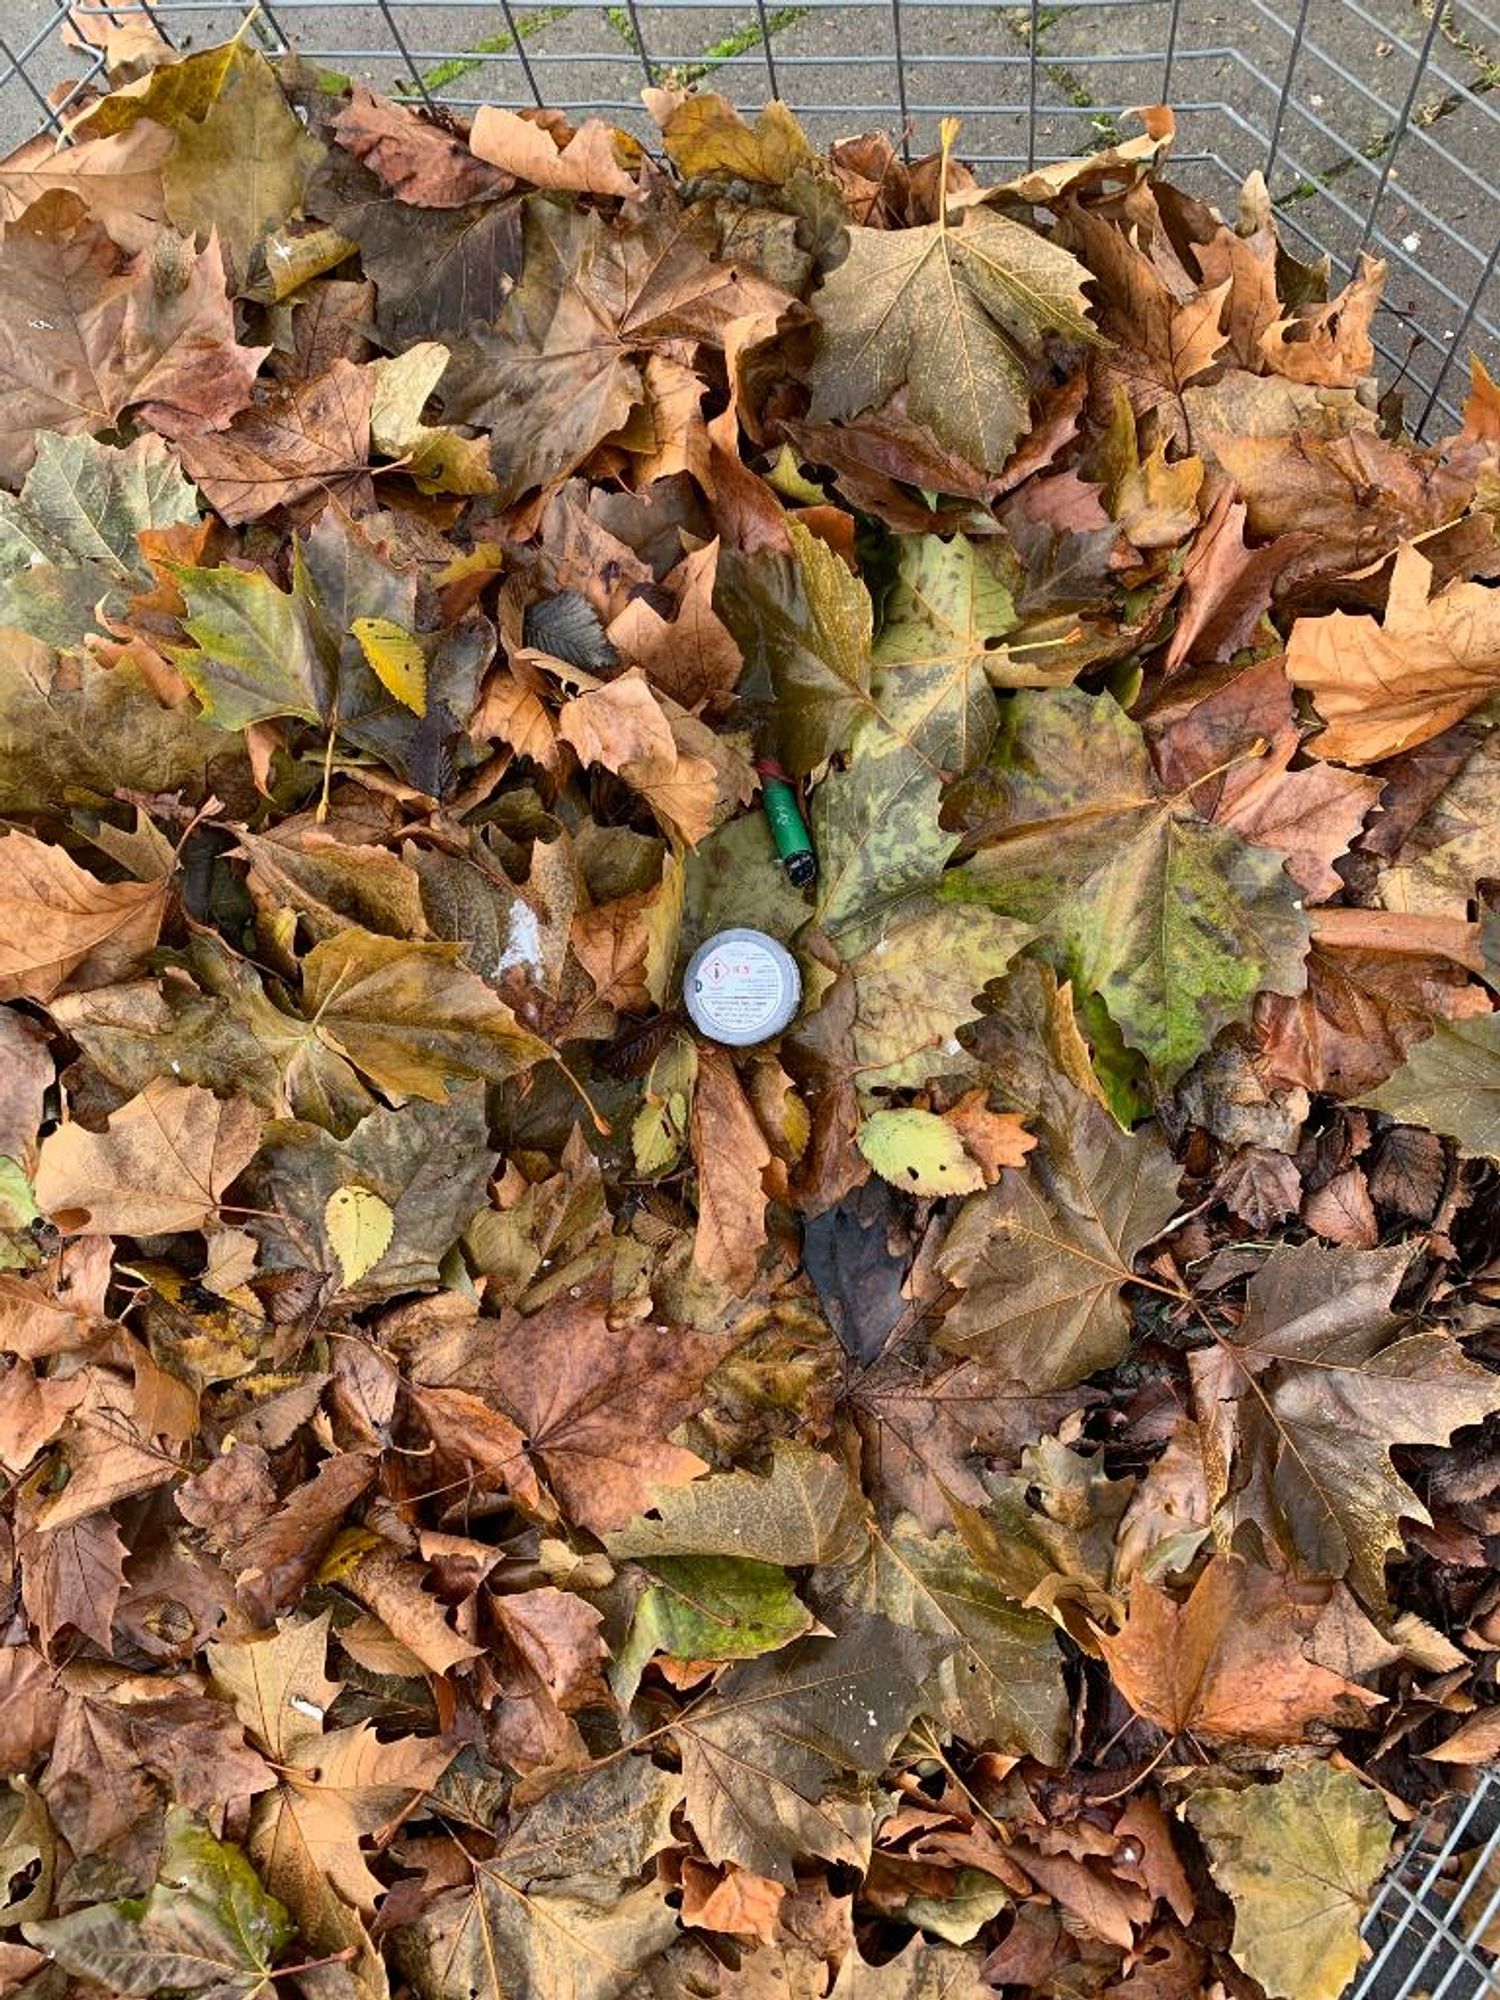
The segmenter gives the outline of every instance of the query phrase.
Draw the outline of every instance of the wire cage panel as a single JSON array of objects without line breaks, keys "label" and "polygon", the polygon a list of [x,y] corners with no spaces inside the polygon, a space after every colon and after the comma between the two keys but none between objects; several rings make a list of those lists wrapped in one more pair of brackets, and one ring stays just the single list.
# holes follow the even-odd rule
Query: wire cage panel
[{"label": "wire cage panel", "polygon": [[[1169,100],[1180,114],[1175,171],[1202,196],[1231,213],[1246,174],[1265,173],[1288,248],[1302,256],[1328,255],[1340,282],[1367,252],[1390,266],[1376,337],[1386,381],[1401,381],[1412,427],[1435,436],[1455,420],[1471,351],[1500,347],[1495,184],[1500,168],[1500,20],[1459,0],[1026,0],[999,7],[957,0],[624,0],[611,5],[545,0],[262,0],[252,25],[270,51],[293,49],[316,67],[412,99],[468,110],[483,102],[548,104],[574,114],[598,113],[649,137],[638,93],[646,82],[708,83],[745,109],[777,94],[796,107],[817,143],[874,126],[900,132],[913,154],[933,148],[940,116],[962,116],[961,150],[986,180],[1090,150],[1120,130],[1133,106]],[[62,46],[69,21],[149,19],[178,46],[203,46],[236,30],[249,8],[196,0],[13,0],[28,11],[0,31],[0,113],[13,140],[41,123],[66,123],[65,76],[86,89],[98,56]]]},{"label": "wire cage panel", "polygon": [[[485,101],[601,114],[649,137],[638,94],[645,82],[705,83],[747,109],[776,94],[796,107],[817,143],[874,126],[900,132],[912,153],[933,148],[940,116],[962,116],[961,150],[987,180],[1090,150],[1120,130],[1132,106],[1169,100],[1180,114],[1175,170],[1194,190],[1230,213],[1250,171],[1266,174],[1288,248],[1302,256],[1328,255],[1340,282],[1367,252],[1390,266],[1376,337],[1385,379],[1402,383],[1413,428],[1435,436],[1455,420],[1471,350],[1492,354],[1500,343],[1495,184],[1500,168],[1500,23],[1487,9],[1455,0],[1026,0],[982,7],[965,0],[622,0],[608,6],[551,0],[262,0],[253,27],[269,50],[294,49],[314,66],[408,98],[468,110]],[[68,21],[149,19],[178,46],[202,46],[235,31],[249,8],[204,0],[9,0],[27,12],[0,31],[0,110],[13,140],[42,122],[66,122],[65,76],[86,88],[98,57],[62,46]]]}]

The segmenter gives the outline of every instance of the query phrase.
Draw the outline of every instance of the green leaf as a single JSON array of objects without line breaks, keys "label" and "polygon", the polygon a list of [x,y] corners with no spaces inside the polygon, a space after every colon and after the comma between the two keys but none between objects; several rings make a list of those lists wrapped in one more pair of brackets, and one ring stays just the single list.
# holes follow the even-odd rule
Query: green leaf
[{"label": "green leaf", "polygon": [[948,1651],[928,1683],[924,1698],[934,1718],[976,1745],[989,1743],[1008,1754],[1028,1754],[1048,1764],[1061,1764],[1066,1749],[1070,1709],[1054,1627],[1046,1616],[1018,1608],[995,1583],[983,1575],[956,1536],[873,1535],[869,1557],[850,1590],[866,1608],[880,1612],[898,1626],[941,1639]]},{"label": "green leaf", "polygon": [[1066,1388],[1120,1359],[1128,1344],[1131,1320],[1119,1293],[1132,1277],[1134,1258],[1176,1212],[1178,1168],[1155,1127],[1134,1135],[1121,1132],[1093,1099],[1061,1086],[1035,1120],[1039,1142],[1023,1169],[1005,1169],[996,1186],[967,1200],[940,1254],[939,1270],[965,1293],[947,1315],[938,1340],[948,1350],[983,1357],[1038,1389]]},{"label": "green leaf", "polygon": [[664,1557],[694,1555],[732,1555],[784,1568],[847,1562],[860,1545],[864,1503],[841,1465],[829,1454],[784,1439],[775,1443],[769,1477],[739,1470],[710,1476],[661,1493],[656,1502],[657,1519],[646,1517],[604,1538],[611,1555],[656,1561]]},{"label": "green leaf", "polygon": [[24,1925],[23,1935],[72,1974],[121,1994],[153,1996],[164,1991],[209,1995],[211,2000],[249,2000],[272,1991],[270,1967],[278,1951],[291,1939],[293,1928],[285,1908],[266,1892],[240,1851],[219,1842],[180,1807],[169,1811],[158,1881],[143,1905],[119,1902],[90,1905],[53,1920]]},{"label": "green leaf", "polygon": [[315,946],[303,964],[303,1005],[321,1038],[388,1094],[442,1101],[449,1078],[500,1080],[551,1056],[549,1046],[522,1028],[494,990],[462,963],[460,946],[410,943],[351,927]]},{"label": "green leaf", "polygon": [[936,1114],[918,1109],[878,1110],[862,1123],[856,1138],[860,1151],[877,1173],[894,1186],[914,1194],[943,1196],[973,1193],[984,1186],[984,1175],[978,1164],[968,1155],[955,1128]]},{"label": "green leaf", "polygon": [[648,1567],[657,1580],[639,1600],[631,1628],[610,1672],[617,1699],[626,1707],[632,1701],[644,1667],[657,1653],[682,1661],[748,1659],[781,1648],[809,1631],[814,1621],[782,1570],[764,1563],[723,1556],[658,1557]]},{"label": "green leaf", "polygon": [[330,689],[327,668],[317,648],[301,594],[282,592],[263,571],[220,566],[211,570],[184,566],[174,572],[189,612],[183,623],[198,649],[176,649],[173,659],[219,729],[236,730],[282,715],[317,723],[330,712]]},{"label": "green leaf", "polygon": [[1214,1878],[1236,1905],[1232,1952],[1238,1964],[1276,2000],[1339,2000],[1360,1962],[1358,1929],[1373,1885],[1385,1867],[1393,1827],[1380,1797],[1351,1773],[1322,1762],[1286,1772],[1277,1784],[1256,1784],[1239,1791],[1218,1787],[1197,1791],[1187,1802],[1187,1816],[1207,1847]]},{"label": "green leaf", "polygon": [[909,414],[945,444],[985,472],[1003,468],[1019,436],[1030,427],[1028,363],[1050,333],[1078,340],[1093,339],[1082,288],[1090,273],[1067,252],[1033,230],[991,209],[973,207],[953,225],[944,216],[931,225],[893,230],[850,226],[848,253],[813,299],[820,322],[819,350],[812,374],[812,421],[852,417],[886,401],[904,384]]},{"label": "green leaf", "polygon": [[[900,1911],[901,1919],[927,1933],[958,1945],[969,1943],[984,1925],[1005,1911],[1013,1903],[1010,1893],[991,1875],[981,1870],[964,1868],[952,1880],[951,1893],[909,1896]],[[961,1963],[948,1968],[956,1982],[961,1976]]]},{"label": "green leaf", "polygon": [[922,1702],[920,1683],[937,1649],[917,1634],[880,1618],[852,1619],[836,1639],[805,1638],[794,1650],[735,1667],[707,1700],[678,1718],[673,1730],[681,1755],[689,1819],[711,1861],[729,1861],[791,1885],[794,1856],[809,1854],[862,1867],[868,1862],[871,1827],[869,1806],[844,1793],[850,1774],[881,1771]]},{"label": "green leaf", "polygon": [[355,1284],[387,1253],[394,1230],[394,1217],[388,1205],[377,1195],[364,1187],[348,1186],[335,1189],[324,1206],[324,1228],[342,1271],[345,1287]]},{"label": "green leaf", "polygon": [[197,491],[182,475],[175,456],[161,439],[148,432],[121,449],[84,437],[66,437],[44,432],[38,439],[37,455],[18,496],[0,493],[0,575],[14,575],[37,563],[88,565],[97,573],[96,597],[112,582],[149,579],[150,572],[139,551],[138,531],[197,521],[199,511]]},{"label": "green leaf", "polygon": [[1110,696],[1059,689],[1011,697],[990,764],[961,787],[949,811],[981,851],[945,879],[940,894],[957,901],[976,901],[1039,927],[1054,965],[1083,994],[1099,993],[1130,1046],[1143,1051],[1162,1083],[1175,1082],[1227,1023],[1246,1019],[1259,991],[1295,994],[1304,985],[1309,928],[1281,857],[1195,815],[1190,794],[1162,795],[1141,732]]},{"label": "green leaf", "polygon": [[1427,1127],[1453,1138],[1465,1153],[1500,1160],[1500,1013],[1454,1023],[1436,1022],[1433,1034],[1410,1050],[1404,1063],[1380,1087],[1355,1100],[1408,1124]]},{"label": "green leaf", "polygon": [[[1068,646],[1012,652],[1004,642],[1017,624],[1016,606],[991,550],[964,537],[904,536],[897,541],[897,578],[886,601],[874,655],[876,663],[941,668],[964,679],[977,668],[993,687],[1044,687],[1072,682],[1079,666]],[[959,756],[954,767],[967,770],[974,759]]]},{"label": "green leaf", "polygon": [[299,212],[310,174],[324,157],[324,148],[293,113],[270,64],[255,48],[238,43],[210,105],[200,118],[186,117],[172,120],[178,141],[162,172],[168,217],[184,233],[203,240],[216,229],[233,277],[243,285],[252,253],[269,231]]},{"label": "green leaf", "polygon": [[955,1079],[976,1074],[978,1067],[956,1039],[957,1029],[977,1015],[977,1000],[989,982],[1000,977],[1033,934],[1026,926],[987,911],[968,911],[956,926],[950,909],[923,896],[904,904],[893,918],[868,923],[838,940],[848,953],[854,992],[854,1014],[849,1036],[859,1092],[867,1100],[877,1088],[919,1087],[938,1076]]},{"label": "green leaf", "polygon": [[795,520],[787,522],[794,553],[790,557],[762,551],[752,555],[721,548],[716,578],[715,606],[747,658],[765,662],[774,697],[774,730],[778,758],[793,775],[807,775],[845,742],[857,716],[868,706],[873,618],[868,592],[831,548]]}]

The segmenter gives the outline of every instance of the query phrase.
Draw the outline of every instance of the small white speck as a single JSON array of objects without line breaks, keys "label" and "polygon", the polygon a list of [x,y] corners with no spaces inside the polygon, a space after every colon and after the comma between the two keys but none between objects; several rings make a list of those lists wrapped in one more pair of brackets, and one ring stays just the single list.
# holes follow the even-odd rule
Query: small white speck
[{"label": "small white speck", "polygon": [[1324,106],[1325,102],[1324,95],[1317,93],[1312,93],[1309,98],[1309,102],[1313,108],[1320,109]]},{"label": "small white speck", "polygon": [[963,1054],[962,1044],[958,1041],[957,1036],[948,1038],[944,1046],[946,1053],[955,1057]]},{"label": "small white speck", "polygon": [[574,1299],[581,1297],[581,1287],[572,1285],[569,1289],[569,1296]]},{"label": "small white speck", "polygon": [[551,1269],[552,1261],[550,1258],[542,1258],[540,1262],[539,1268],[543,1270]]},{"label": "small white speck", "polygon": [[323,1721],[325,1712],[320,1706],[304,1697],[292,1696],[289,1700],[289,1705],[300,1714],[319,1722]]},{"label": "small white speck", "polygon": [[174,1074],[181,1074],[181,1066],[179,1060],[173,1059],[170,1063],[170,1068]]},{"label": "small white speck", "polygon": [[876,1714],[873,1710],[867,1710],[867,1716],[868,1722],[871,1728],[878,1728],[878,1718]]},{"label": "small white speck", "polygon": [[1299,899],[1293,899],[1293,907],[1299,911],[1303,909],[1303,902]]},{"label": "small white speck", "polygon": [[55,330],[54,323],[43,318],[33,318],[28,323],[32,330],[47,332]]},{"label": "small white speck", "polygon": [[1422,240],[1420,233],[1412,232],[1402,238],[1402,248],[1409,253],[1414,252],[1420,248]]}]

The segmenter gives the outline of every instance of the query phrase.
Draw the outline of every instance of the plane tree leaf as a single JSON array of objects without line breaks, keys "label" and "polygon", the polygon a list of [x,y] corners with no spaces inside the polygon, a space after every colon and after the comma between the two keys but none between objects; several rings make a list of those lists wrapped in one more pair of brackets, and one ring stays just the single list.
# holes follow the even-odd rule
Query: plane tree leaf
[{"label": "plane tree leaf", "polygon": [[1185,1810],[1206,1845],[1214,1877],[1235,1904],[1234,1957],[1274,2000],[1339,2000],[1360,1963],[1359,1925],[1372,1887],[1385,1865],[1393,1828],[1379,1796],[1352,1772],[1318,1764],[1286,1771],[1277,1783],[1254,1784],[1239,1790],[1213,1786],[1194,1792]]},{"label": "plane tree leaf", "polygon": [[75,1976],[123,1994],[151,1996],[163,1991],[213,1995],[213,2000],[256,2000],[272,1991],[271,1963],[294,1932],[285,1907],[266,1891],[245,1857],[236,1848],[221,1843],[180,1807],[169,1813],[158,1879],[144,1903],[98,1903],[25,1928],[25,1937]]},{"label": "plane tree leaf", "polygon": [[839,1564],[860,1547],[861,1498],[838,1462],[800,1442],[778,1440],[766,1474],[736,1469],[654,1495],[653,1512],[607,1535],[606,1545],[614,1556],[651,1560],[669,1556],[734,1555],[771,1565],[793,1567]]},{"label": "plane tree leaf", "polygon": [[392,1098],[414,1096],[442,1102],[447,1079],[502,1078],[550,1056],[549,1046],[520,1027],[511,1011],[488,984],[461,964],[458,946],[407,942],[350,926],[316,946],[303,965],[303,1005],[321,1037]]},{"label": "plane tree leaf", "polygon": [[850,1619],[835,1639],[806,1638],[792,1651],[735,1667],[707,1701],[679,1721],[675,1731],[682,1759],[688,1816],[708,1856],[790,1883],[795,1851],[863,1865],[871,1833],[870,1810],[850,1788],[851,1777],[877,1771],[923,1701],[920,1683],[938,1649],[915,1633],[879,1618]]},{"label": "plane tree leaf", "polygon": [[1500,1159],[1500,1016],[1485,1015],[1471,1021],[1435,1022],[1433,1033],[1415,1044],[1402,1064],[1377,1088],[1358,1100],[1408,1124],[1425,1126],[1455,1139],[1466,1153]]},{"label": "plane tree leaf", "polygon": [[148,250],[126,257],[71,190],[55,188],[7,228],[0,250],[0,378],[7,385],[0,411],[0,473],[13,482],[31,465],[42,431],[65,435],[110,429],[127,410],[138,410],[169,435],[223,423],[245,405],[265,350],[238,344],[218,240],[211,234],[202,250],[187,257],[182,285],[159,289]]},{"label": "plane tree leaf", "polygon": [[1034,1120],[1038,1143],[1021,1168],[1006,1168],[993,1188],[968,1197],[941,1252],[941,1271],[963,1291],[943,1323],[939,1341],[950,1351],[979,1357],[1040,1388],[1065,1388],[1121,1358],[1130,1337],[1131,1317],[1120,1293],[1132,1280],[1135,1258],[1173,1216],[1177,1205],[1178,1172],[1159,1133],[1124,1134],[1092,1098],[1066,1088]]},{"label": "plane tree leaf", "polygon": [[1165,1083],[1177,1079],[1227,1023],[1246,1018],[1258,992],[1297,993],[1304,985],[1309,929],[1281,857],[1197,816],[1190,795],[1166,796],[1156,783],[1141,733],[1110,696],[1059,689],[1017,695],[1007,708],[991,761],[963,790],[952,815],[977,853],[946,878],[941,893],[955,901],[976,901],[1039,928],[1055,966],[1082,993],[1099,994],[1130,1047],[1139,1049]]},{"label": "plane tree leaf", "polygon": [[319,651],[305,603],[298,593],[282,591],[263,571],[222,566],[209,570],[184,567],[176,575],[188,613],[182,622],[196,649],[178,648],[174,661],[199,697],[208,716],[220,729],[235,730],[284,715],[318,723],[329,711],[331,696],[329,670]]},{"label": "plane tree leaf", "polygon": [[1500,1408],[1500,1379],[1465,1356],[1447,1331],[1407,1327],[1390,1307],[1409,1260],[1405,1249],[1362,1251],[1308,1243],[1276,1249],[1251,1284],[1245,1320],[1191,1362],[1213,1501],[1227,1528],[1255,1521],[1312,1574],[1344,1576],[1363,1600],[1379,1609],[1386,1604],[1385,1561],[1403,1547],[1399,1521],[1427,1522],[1428,1511],[1390,1457],[1396,1444],[1443,1443],[1462,1425],[1479,1423]]},{"label": "plane tree leaf", "polygon": [[873,1532],[867,1555],[844,1588],[847,1597],[900,1626],[935,1638],[947,1652],[928,1679],[924,1697],[942,1723],[973,1744],[991,1744],[1009,1754],[1027,1754],[1053,1764],[1063,1761],[1069,1713],[1054,1625],[1046,1616],[1019,1608],[975,1563],[956,1535],[929,1537],[899,1527],[891,1533]]},{"label": "plane tree leaf", "polygon": [[779,758],[789,772],[802,776],[843,745],[869,694],[873,613],[867,589],[834,551],[796,520],[786,524],[792,552],[721,550],[716,579],[715,605],[746,657],[764,664],[774,697],[774,730]]},{"label": "plane tree leaf", "polygon": [[849,418],[883,403],[904,385],[909,412],[948,447],[977,466],[998,471],[1030,424],[1028,358],[1047,334],[1082,342],[1093,335],[1082,286],[1088,274],[1070,253],[990,208],[968,207],[956,220],[946,210],[945,192],[939,192],[937,221],[897,231],[851,226],[848,253],[813,299],[820,323],[820,349],[813,373],[812,419]]}]

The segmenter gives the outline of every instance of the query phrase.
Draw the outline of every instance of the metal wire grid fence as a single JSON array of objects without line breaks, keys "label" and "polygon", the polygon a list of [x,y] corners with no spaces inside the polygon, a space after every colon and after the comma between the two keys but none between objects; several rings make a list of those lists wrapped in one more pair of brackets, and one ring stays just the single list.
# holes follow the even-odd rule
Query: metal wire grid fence
[{"label": "metal wire grid fence", "polygon": [[1459,1808],[1436,1812],[1416,1826],[1361,1929],[1371,1953],[1347,2000],[1477,2000],[1500,1991],[1490,1940],[1500,1926],[1500,1779],[1487,1774]]},{"label": "metal wire grid fence", "polygon": [[[1231,212],[1244,175],[1259,168],[1271,185],[1285,242],[1299,256],[1328,255],[1340,280],[1368,253],[1386,258],[1391,271],[1376,336],[1386,380],[1402,384],[1411,428],[1431,436],[1451,425],[1462,397],[1469,351],[1500,348],[1500,246],[1494,193],[1500,166],[1500,28],[1488,10],[1450,0],[1039,0],[997,7],[956,0],[625,0],[261,0],[253,25],[270,50],[293,49],[317,67],[431,104],[545,103],[575,114],[598,112],[649,136],[638,96],[643,82],[706,80],[744,107],[781,95],[800,112],[818,141],[876,126],[898,131],[913,152],[934,145],[938,117],[957,111],[965,120],[961,149],[986,179],[1093,148],[1138,103],[1172,101],[1181,120],[1176,170],[1198,192]],[[70,102],[98,74],[98,53],[61,49],[68,21],[149,19],[173,43],[200,46],[233,31],[249,8],[216,0],[42,0],[40,23],[24,36],[3,25],[16,0],[0,4],[0,94],[25,93],[35,123],[63,131]],[[76,78],[71,94],[52,88],[64,74]]]}]

